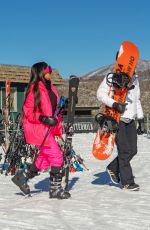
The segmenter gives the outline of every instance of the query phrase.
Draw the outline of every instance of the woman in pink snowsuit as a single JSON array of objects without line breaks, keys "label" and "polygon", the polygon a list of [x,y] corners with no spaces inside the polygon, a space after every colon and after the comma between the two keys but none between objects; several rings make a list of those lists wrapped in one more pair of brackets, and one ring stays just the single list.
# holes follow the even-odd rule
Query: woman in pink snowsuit
[{"label": "woman in pink snowsuit", "polygon": [[[61,150],[58,144],[55,139],[56,136],[62,136],[62,118],[61,114],[55,116],[55,112],[57,108],[59,101],[59,97],[57,92],[55,88],[51,82],[51,77],[52,69],[46,62],[40,62],[33,65],[31,69],[31,75],[27,90],[25,99],[23,107],[24,116],[23,123],[24,132],[26,143],[38,146],[40,150],[39,154],[35,160],[28,168],[25,172],[18,172],[12,179],[13,182],[20,187],[24,194],[30,194],[30,189],[27,183],[28,179],[32,178],[37,174],[39,170],[45,170],[51,167],[50,174],[50,186],[49,197],[51,198],[66,199],[70,197],[70,193],[63,190],[61,184],[62,180],[62,176],[63,155]],[[50,130],[48,136],[47,131],[50,126]],[[46,139],[43,144],[43,141],[46,135],[47,135]]]}]

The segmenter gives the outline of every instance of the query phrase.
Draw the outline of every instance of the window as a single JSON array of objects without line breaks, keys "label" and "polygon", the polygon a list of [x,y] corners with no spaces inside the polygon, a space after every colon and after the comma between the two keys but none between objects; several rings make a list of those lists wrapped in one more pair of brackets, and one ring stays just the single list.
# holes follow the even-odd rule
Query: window
[{"label": "window", "polygon": [[[10,111],[13,112],[17,112],[17,88],[11,88],[10,91]],[[4,87],[2,87],[1,90],[1,108],[6,108],[6,92]]]}]

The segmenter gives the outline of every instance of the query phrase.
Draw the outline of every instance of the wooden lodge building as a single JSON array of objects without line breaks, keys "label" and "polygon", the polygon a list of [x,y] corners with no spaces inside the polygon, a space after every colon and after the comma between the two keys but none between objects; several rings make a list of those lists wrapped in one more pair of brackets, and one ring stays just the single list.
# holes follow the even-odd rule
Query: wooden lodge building
[{"label": "wooden lodge building", "polygon": [[[17,114],[21,111],[24,100],[26,90],[30,77],[30,67],[21,66],[13,65],[0,65],[0,108],[5,110],[6,117],[7,117],[8,111],[7,91],[7,87],[10,87],[10,99],[9,103],[10,111],[10,115],[12,120],[15,121]],[[86,107],[84,105],[80,106],[77,105],[75,115],[75,122],[74,126],[76,131],[91,131],[95,130],[95,124],[93,114],[93,110],[95,111],[99,109],[95,105],[94,107],[90,106]],[[62,78],[59,73],[56,69],[53,69],[52,76],[52,82],[58,90],[58,92],[63,93],[59,95],[62,95],[67,96],[68,92],[68,88],[64,88],[65,93],[61,90],[66,83],[67,81]]]}]

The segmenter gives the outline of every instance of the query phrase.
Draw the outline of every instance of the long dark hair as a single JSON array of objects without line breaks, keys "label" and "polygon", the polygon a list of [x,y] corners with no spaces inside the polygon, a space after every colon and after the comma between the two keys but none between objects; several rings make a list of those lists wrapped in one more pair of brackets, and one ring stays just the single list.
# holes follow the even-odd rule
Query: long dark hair
[{"label": "long dark hair", "polygon": [[25,102],[27,97],[30,91],[31,85],[34,84],[34,89],[33,87],[34,93],[34,113],[36,110],[38,106],[39,111],[42,112],[41,105],[40,96],[39,85],[39,81],[42,81],[46,87],[46,83],[44,77],[44,72],[43,70],[49,65],[45,62],[37,62],[39,63],[35,63],[31,68],[30,81],[29,81],[25,97],[25,99],[24,104]]}]

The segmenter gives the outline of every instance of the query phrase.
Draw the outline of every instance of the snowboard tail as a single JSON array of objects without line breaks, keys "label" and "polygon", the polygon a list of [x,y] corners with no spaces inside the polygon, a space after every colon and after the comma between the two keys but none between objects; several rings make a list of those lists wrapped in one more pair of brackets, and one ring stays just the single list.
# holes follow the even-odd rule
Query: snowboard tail
[{"label": "snowboard tail", "polygon": [[[119,48],[117,59],[114,68],[114,74],[117,74],[117,78],[123,74],[127,75],[129,79],[129,85],[131,81],[135,71],[136,66],[138,62],[139,54],[138,48],[131,42],[127,41],[124,41],[121,45],[120,50]],[[114,132],[103,127],[102,128],[99,124],[99,128],[97,132],[94,140],[92,154],[93,152],[94,157],[98,159],[99,160],[105,160],[109,158],[112,153],[114,148],[116,132]],[[125,102],[127,93],[128,91],[128,87],[115,87],[114,90],[114,94],[113,98],[117,103],[121,103],[121,104]],[[116,110],[105,105],[103,109],[102,115],[105,117],[109,116],[110,117],[111,117],[119,124],[121,114],[117,111]],[[112,85],[111,83],[110,88]]]},{"label": "snowboard tail", "polygon": [[100,130],[98,130],[95,137],[93,145],[93,154],[95,157],[96,158],[100,160],[106,160],[111,154],[113,150],[115,142],[115,133],[111,132],[112,133],[108,132],[104,132],[102,135],[100,132]]}]

